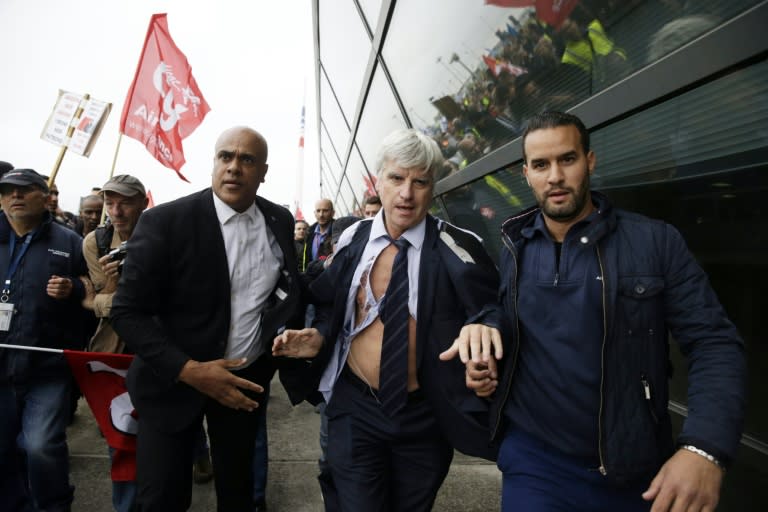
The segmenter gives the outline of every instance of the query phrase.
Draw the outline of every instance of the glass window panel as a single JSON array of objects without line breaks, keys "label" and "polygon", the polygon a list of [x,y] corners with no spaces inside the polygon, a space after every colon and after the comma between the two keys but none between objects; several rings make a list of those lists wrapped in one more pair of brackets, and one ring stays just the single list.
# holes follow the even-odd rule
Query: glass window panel
[{"label": "glass window panel", "polygon": [[348,120],[354,116],[356,103],[362,87],[363,77],[371,49],[371,42],[364,28],[362,19],[352,0],[335,0],[319,3],[320,60],[335,90],[342,109]]},{"label": "glass window panel", "polygon": [[500,229],[501,224],[505,219],[534,204],[534,199],[521,174],[521,165],[518,164],[487,175],[466,185],[457,188],[441,196],[449,221],[460,227],[474,232],[483,239],[486,248],[491,256],[496,259],[501,248]]},{"label": "glass window panel", "polygon": [[337,151],[340,155],[345,150],[349,137],[349,128],[335,99],[329,84],[325,76],[321,74],[320,90],[321,98],[320,112],[324,124]]},{"label": "glass window panel", "polygon": [[363,204],[364,199],[371,195],[376,195],[373,189],[375,182],[368,174],[360,154],[356,146],[351,153],[346,172],[346,176],[352,188],[354,196],[357,200],[358,204]]},{"label": "glass window panel", "polygon": [[381,6],[381,0],[358,0],[371,31],[374,35],[376,32],[378,19]]},{"label": "glass window panel", "polygon": [[697,174],[720,172],[722,168],[717,159],[727,156],[738,155],[747,158],[765,149],[768,144],[768,83],[765,79],[768,74],[768,62],[764,61],[758,64],[731,74],[612,125],[592,134],[592,145],[599,150],[597,167],[593,182],[594,186],[603,188],[681,179]]},{"label": "glass window panel", "polygon": [[335,201],[336,209],[336,217],[351,215],[355,214],[355,211],[359,209],[359,204],[358,204],[351,186],[346,178],[344,178]]},{"label": "glass window panel", "polygon": [[[645,65],[665,55],[759,2],[755,0],[705,0],[694,2],[661,2],[648,0],[577,2],[567,18],[559,22],[541,23],[548,18],[545,11],[516,8],[501,8],[482,2],[471,3],[460,0],[426,0],[418,2],[397,2],[382,54],[413,125],[431,133],[442,143],[447,157],[455,156],[466,133],[473,133],[479,140],[478,153],[469,160],[476,159],[520,134],[522,123],[534,113],[547,109],[566,110]],[[439,31],[423,31],[424,19],[440,27]]]},{"label": "glass window panel", "polygon": [[391,89],[381,70],[377,66],[362,115],[356,139],[357,144],[363,159],[372,175],[376,175],[375,162],[376,155],[380,143],[386,135],[397,129],[406,127],[405,121],[398,107]]},{"label": "glass window panel", "polygon": [[321,133],[320,147],[322,152],[326,157],[328,159],[329,169],[336,177],[337,183],[342,174],[342,169],[340,157],[335,147],[331,142],[329,135],[323,123],[320,131]]}]

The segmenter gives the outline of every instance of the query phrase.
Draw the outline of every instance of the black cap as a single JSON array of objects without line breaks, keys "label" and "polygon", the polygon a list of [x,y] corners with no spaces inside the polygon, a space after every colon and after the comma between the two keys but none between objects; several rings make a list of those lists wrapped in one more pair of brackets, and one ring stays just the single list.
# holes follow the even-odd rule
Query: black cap
[{"label": "black cap", "polygon": [[0,178],[0,186],[7,185],[35,186],[47,193],[50,192],[45,178],[32,169],[12,169],[3,174]]},{"label": "black cap", "polygon": [[14,169],[14,167],[11,163],[3,161],[0,161],[0,176],[1,176],[10,170]]}]

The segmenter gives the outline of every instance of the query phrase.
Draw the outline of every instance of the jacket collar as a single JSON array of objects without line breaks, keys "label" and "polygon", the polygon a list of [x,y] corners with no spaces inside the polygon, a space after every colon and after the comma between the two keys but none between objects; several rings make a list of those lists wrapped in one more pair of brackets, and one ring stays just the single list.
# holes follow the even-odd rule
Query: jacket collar
[{"label": "jacket collar", "polygon": [[[33,238],[33,240],[39,239],[47,234],[53,221],[53,217],[47,209],[43,214],[42,222],[35,231]],[[8,242],[10,239],[10,235],[13,231],[5,213],[6,212],[0,212],[0,242]]]},{"label": "jacket collar", "polygon": [[[616,225],[615,210],[606,196],[599,192],[591,191],[591,199],[596,207],[594,214],[599,219],[592,219],[580,235],[587,238],[589,244],[594,243],[610,232],[614,230]],[[519,242],[521,238],[530,238],[535,230],[543,228],[543,217],[539,206],[533,206],[505,220],[501,227],[502,237],[513,243]]]}]

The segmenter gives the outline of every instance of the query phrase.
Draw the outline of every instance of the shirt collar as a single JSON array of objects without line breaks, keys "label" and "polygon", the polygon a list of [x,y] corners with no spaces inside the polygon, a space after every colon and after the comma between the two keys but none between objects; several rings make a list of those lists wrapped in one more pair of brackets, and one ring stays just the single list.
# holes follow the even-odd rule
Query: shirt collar
[{"label": "shirt collar", "polygon": [[[404,232],[401,236],[407,240],[416,250],[420,250],[424,240],[426,228],[426,216],[420,223]],[[389,236],[384,224],[384,220],[383,209],[374,217],[369,240],[374,240],[381,237],[387,237]]]},{"label": "shirt collar", "polygon": [[[225,225],[233,218],[241,214],[232,208],[218,197],[214,192],[213,197],[214,205],[218,219],[221,225]],[[257,220],[255,200],[243,214],[247,215],[252,221],[256,222]]]}]

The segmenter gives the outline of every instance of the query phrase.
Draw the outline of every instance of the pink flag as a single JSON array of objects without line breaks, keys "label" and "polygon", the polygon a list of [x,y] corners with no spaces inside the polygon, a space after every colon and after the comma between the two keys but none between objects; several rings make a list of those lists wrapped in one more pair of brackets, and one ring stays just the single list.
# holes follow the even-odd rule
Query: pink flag
[{"label": "pink flag", "polygon": [[109,446],[115,450],[112,461],[111,476],[113,481],[135,481],[136,469],[135,457],[136,447],[137,417],[125,385],[125,376],[133,358],[131,355],[63,350],[64,354],[83,394]]},{"label": "pink flag", "polygon": [[151,154],[163,165],[175,170],[181,179],[188,181],[179,171],[185,162],[182,140],[193,132],[210,110],[193,76],[187,59],[172,40],[168,28],[166,14],[154,14],[151,19],[137,70],[125,102],[119,127],[121,132],[143,143]]}]

